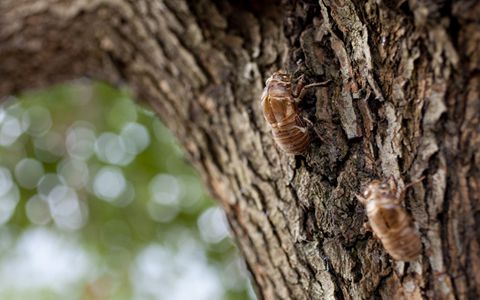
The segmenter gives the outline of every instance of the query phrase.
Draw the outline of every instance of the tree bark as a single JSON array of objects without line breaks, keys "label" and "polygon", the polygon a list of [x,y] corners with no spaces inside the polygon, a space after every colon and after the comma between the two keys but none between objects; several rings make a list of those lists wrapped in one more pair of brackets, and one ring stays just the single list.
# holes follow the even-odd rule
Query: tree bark
[{"label": "tree bark", "polygon": [[[176,135],[212,193],[223,207],[261,299],[478,299],[480,295],[480,173],[480,21],[480,4],[476,1],[347,1],[277,1],[95,0],[3,0],[0,4],[0,97],[84,76],[105,80],[113,84],[129,84],[140,100],[155,110],[161,119]],[[371,179],[393,176],[401,187],[423,176],[427,178],[407,191],[405,203],[420,231],[423,245],[422,256],[410,263],[392,261],[379,242],[360,228],[366,219],[364,209],[354,197]],[[310,91],[300,105],[301,114],[313,122],[312,134],[314,139],[305,155],[291,156],[282,153],[275,145],[260,108],[260,97],[265,79],[282,67],[298,78],[303,73],[308,82],[330,80],[328,85]]]}]

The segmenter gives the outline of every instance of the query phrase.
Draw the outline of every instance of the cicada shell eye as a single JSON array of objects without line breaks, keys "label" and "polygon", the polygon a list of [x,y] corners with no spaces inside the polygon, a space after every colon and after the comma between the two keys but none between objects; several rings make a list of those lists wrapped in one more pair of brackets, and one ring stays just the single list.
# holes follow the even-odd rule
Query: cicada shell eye
[{"label": "cicada shell eye", "polygon": [[367,188],[363,193],[364,198],[368,198],[370,197],[372,193],[371,189]]},{"label": "cicada shell eye", "polygon": [[[286,83],[291,81],[291,78],[289,74],[282,70],[281,70],[272,74],[272,76],[268,79],[271,79],[271,81],[282,82]],[[270,82],[267,81],[267,86]]]}]

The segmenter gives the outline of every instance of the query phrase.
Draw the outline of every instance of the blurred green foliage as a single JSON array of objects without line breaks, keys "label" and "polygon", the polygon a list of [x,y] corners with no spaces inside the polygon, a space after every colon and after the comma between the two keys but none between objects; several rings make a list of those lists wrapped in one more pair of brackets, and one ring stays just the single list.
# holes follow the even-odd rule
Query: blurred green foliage
[{"label": "blurred green foliage", "polygon": [[253,297],[248,285],[243,266],[229,237],[223,214],[206,194],[195,172],[184,158],[182,151],[169,132],[149,110],[136,106],[127,91],[119,91],[101,83],[73,83],[8,99],[0,109],[0,299],[246,299]]}]

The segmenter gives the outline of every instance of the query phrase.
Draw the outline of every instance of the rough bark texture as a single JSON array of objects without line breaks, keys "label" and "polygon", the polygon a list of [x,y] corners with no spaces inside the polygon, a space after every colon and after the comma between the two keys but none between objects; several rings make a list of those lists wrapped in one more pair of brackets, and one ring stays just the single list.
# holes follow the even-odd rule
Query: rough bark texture
[{"label": "rough bark texture", "polygon": [[[107,80],[113,84],[126,83],[150,106],[176,135],[206,182],[225,210],[240,249],[252,274],[260,299],[422,299],[477,299],[480,295],[480,255],[479,242],[480,214],[480,94],[480,5],[478,1],[347,1],[287,1],[281,4],[273,1],[99,0],[1,0],[0,5],[0,96],[84,76]],[[407,191],[406,204],[420,230],[424,249],[421,257],[410,263],[392,261],[379,242],[361,229],[366,215],[354,195],[373,178],[383,178],[392,175],[402,186],[423,176],[427,178]],[[281,66],[296,76],[303,74],[309,82],[331,80],[329,84],[308,93],[301,105],[301,112],[313,122],[315,139],[304,156],[287,156],[276,147],[260,110],[259,99],[265,78]]]}]

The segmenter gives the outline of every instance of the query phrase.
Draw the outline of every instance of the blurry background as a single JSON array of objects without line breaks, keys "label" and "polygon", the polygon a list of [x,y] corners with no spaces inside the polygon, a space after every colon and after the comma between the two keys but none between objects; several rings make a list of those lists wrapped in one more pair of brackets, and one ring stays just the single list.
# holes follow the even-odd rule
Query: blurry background
[{"label": "blurry background", "polygon": [[182,151],[168,131],[151,112],[134,104],[127,91],[119,91],[100,83],[74,83],[9,99],[0,108],[0,299],[173,299],[254,299],[253,293],[248,283],[244,267],[230,239],[223,213],[206,194],[196,174],[183,157]]}]

